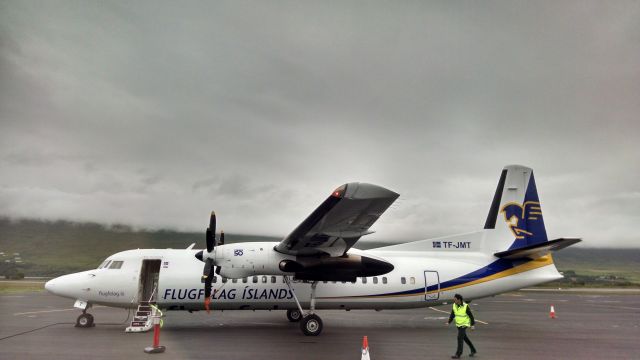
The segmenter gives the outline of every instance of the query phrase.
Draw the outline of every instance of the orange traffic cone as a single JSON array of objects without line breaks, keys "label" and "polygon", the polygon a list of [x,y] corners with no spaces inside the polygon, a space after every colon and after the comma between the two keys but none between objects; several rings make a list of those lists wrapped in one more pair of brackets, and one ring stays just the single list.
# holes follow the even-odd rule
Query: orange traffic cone
[{"label": "orange traffic cone", "polygon": [[550,317],[551,319],[555,319],[556,318],[554,306],[552,305],[551,304],[550,311]]},{"label": "orange traffic cone", "polygon": [[364,336],[363,340],[362,351],[362,355],[361,360],[370,360],[369,351],[368,341],[367,336]]}]

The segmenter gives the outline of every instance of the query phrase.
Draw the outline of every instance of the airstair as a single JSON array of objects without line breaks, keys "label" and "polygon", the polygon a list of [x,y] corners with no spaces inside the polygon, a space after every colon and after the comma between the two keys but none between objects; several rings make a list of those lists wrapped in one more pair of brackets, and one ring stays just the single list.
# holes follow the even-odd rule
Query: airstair
[{"label": "airstair", "polygon": [[140,302],[131,322],[129,327],[125,328],[125,332],[146,332],[153,328],[153,323],[152,319],[155,314],[156,316],[157,309],[155,299],[155,294],[158,286],[155,286],[148,301],[142,301]]},{"label": "airstair", "polygon": [[129,327],[126,328],[125,332],[146,332],[152,329],[153,325],[152,321],[152,317],[155,313],[155,309],[152,308],[152,303],[148,301],[141,301],[136,311]]}]

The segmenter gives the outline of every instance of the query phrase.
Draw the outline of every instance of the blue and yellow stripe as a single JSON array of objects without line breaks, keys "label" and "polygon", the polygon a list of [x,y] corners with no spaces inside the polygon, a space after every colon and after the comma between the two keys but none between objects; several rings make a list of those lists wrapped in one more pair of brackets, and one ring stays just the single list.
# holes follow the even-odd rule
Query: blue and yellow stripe
[{"label": "blue and yellow stripe", "polygon": [[426,294],[447,291],[457,289],[482,283],[518,274],[536,269],[545,266],[553,264],[553,260],[550,254],[531,260],[519,260],[515,261],[503,259],[499,259],[488,265],[480,269],[445,282],[439,284],[440,288],[438,290],[438,285],[431,285],[426,288],[422,287],[404,291],[378,294],[330,297],[320,297],[317,299],[334,299],[357,298],[377,298],[392,297],[421,296]]}]

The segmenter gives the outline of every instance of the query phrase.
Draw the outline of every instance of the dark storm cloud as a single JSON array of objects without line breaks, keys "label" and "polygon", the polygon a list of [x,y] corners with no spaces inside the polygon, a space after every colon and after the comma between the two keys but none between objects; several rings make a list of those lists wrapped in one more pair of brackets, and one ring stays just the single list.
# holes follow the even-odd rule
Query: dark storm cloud
[{"label": "dark storm cloud", "polygon": [[636,142],[640,109],[640,5],[636,2],[601,3],[580,1],[553,3],[509,2],[458,3],[386,2],[289,3],[275,2],[19,2],[0,4],[0,213],[15,216],[123,222],[139,226],[170,227],[193,230],[203,228],[210,209],[217,211],[227,231],[284,235],[296,226],[335,187],[350,180],[382,184],[403,194],[401,200],[375,225],[380,239],[414,239],[475,230],[482,227],[501,167],[515,162],[534,167],[550,236],[581,235],[592,246],[638,246],[635,224],[640,216],[638,203],[640,146]]}]

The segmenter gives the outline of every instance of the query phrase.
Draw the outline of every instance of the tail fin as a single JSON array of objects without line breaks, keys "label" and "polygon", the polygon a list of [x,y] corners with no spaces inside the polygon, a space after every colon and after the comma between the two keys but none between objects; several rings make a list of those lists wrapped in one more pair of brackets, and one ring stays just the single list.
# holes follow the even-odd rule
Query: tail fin
[{"label": "tail fin", "polygon": [[[492,229],[496,231],[493,239],[513,239],[507,250],[519,249],[548,242],[543,216],[532,168],[516,165],[509,165],[503,169],[484,228],[488,230]],[[503,249],[506,244],[501,244]]]},{"label": "tail fin", "polygon": [[536,258],[548,253],[577,243],[581,239],[566,238],[548,241],[543,216],[532,169],[518,165],[509,165],[503,169],[483,231],[440,238],[423,240],[384,247],[379,249],[398,251],[413,251],[444,250],[442,245],[444,239],[448,244],[466,244],[462,248],[490,253],[497,257],[511,260],[527,258]]}]

